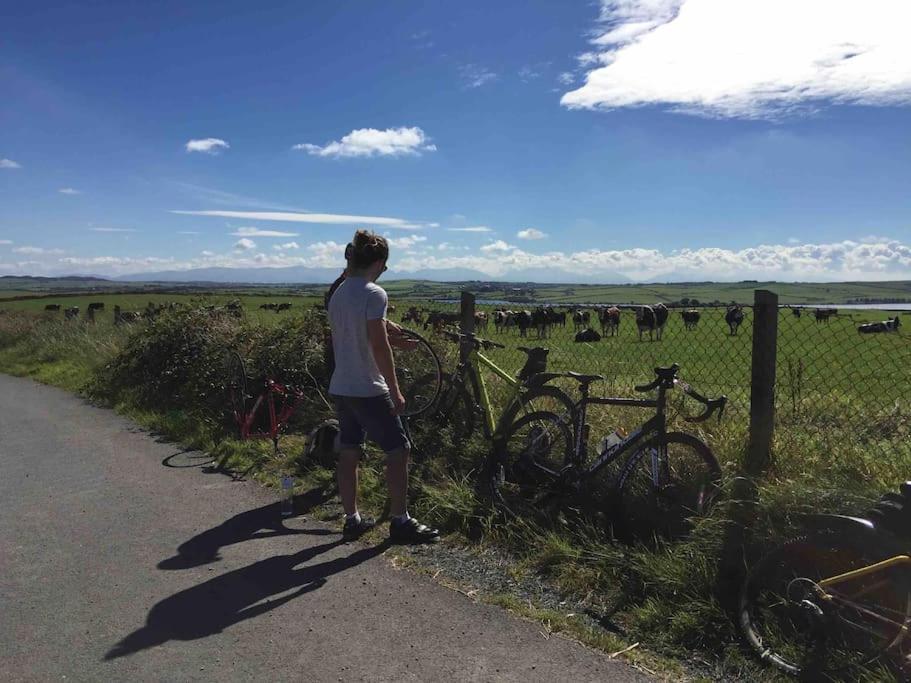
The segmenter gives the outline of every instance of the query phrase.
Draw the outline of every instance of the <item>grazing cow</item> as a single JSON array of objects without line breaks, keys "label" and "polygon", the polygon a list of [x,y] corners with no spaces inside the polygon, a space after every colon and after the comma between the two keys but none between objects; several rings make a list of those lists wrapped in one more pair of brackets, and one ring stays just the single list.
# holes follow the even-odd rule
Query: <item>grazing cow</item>
[{"label": "grazing cow", "polygon": [[700,311],[693,309],[685,310],[680,312],[684,323],[685,329],[690,331],[694,330],[697,326],[701,316]]},{"label": "grazing cow", "polygon": [[578,343],[597,342],[601,340],[601,335],[589,326],[588,328],[576,333],[574,337],[574,342]]},{"label": "grazing cow", "polygon": [[480,312],[475,312],[474,319],[475,317],[475,327],[476,331],[484,332],[488,329],[489,317],[487,313],[482,311],[478,311]]},{"label": "grazing cow", "polygon": [[269,302],[271,303],[266,303],[262,304],[259,306],[260,310],[273,310],[273,311],[277,308],[278,304]]},{"label": "grazing cow", "polygon": [[885,321],[865,323],[858,327],[858,332],[864,334],[888,332],[896,332],[899,330],[900,324],[899,316],[897,315]]},{"label": "grazing cow", "polygon": [[507,318],[508,320],[507,312],[504,310],[498,309],[494,311],[493,316],[495,329],[497,333],[501,333],[507,325]]},{"label": "grazing cow", "polygon": [[802,314],[802,309],[799,307],[792,307],[792,315],[797,318],[801,318]]},{"label": "grazing cow", "polygon": [[86,312],[86,318],[88,322],[93,323],[95,322],[95,311],[104,309],[104,302],[93,302],[88,305]]},{"label": "grazing cow", "polygon": [[559,312],[554,311],[554,324],[559,324],[562,328],[566,328],[567,314],[564,310]]},{"label": "grazing cow", "polygon": [[45,311],[60,311],[62,305],[58,304],[47,304],[44,308]]},{"label": "grazing cow", "polygon": [[660,303],[653,306],[641,306],[637,311],[636,321],[639,334],[640,341],[642,341],[643,333],[648,331],[650,340],[656,339],[660,341],[663,335],[663,329],[669,316],[669,312],[667,308],[664,304]]},{"label": "grazing cow", "polygon": [[425,331],[428,327],[432,327],[434,331],[439,331],[447,325],[458,325],[461,321],[461,314],[438,311],[431,311],[423,325]]},{"label": "grazing cow", "polygon": [[548,310],[542,307],[538,307],[531,312],[531,327],[535,329],[538,338],[547,337],[549,325]]},{"label": "grazing cow", "polygon": [[589,326],[590,320],[590,311],[575,310],[572,314],[575,331],[581,330]]},{"label": "grazing cow", "polygon": [[78,306],[74,306],[66,308],[64,312],[66,320],[77,319],[79,315],[80,310]]},{"label": "grazing cow", "polygon": [[277,313],[288,310],[292,308],[292,302],[284,302],[277,305],[275,312]]},{"label": "grazing cow", "polygon": [[727,307],[725,316],[725,320],[729,327],[731,336],[736,335],[739,327],[742,323],[745,316],[742,307],[739,305],[732,305]]},{"label": "grazing cow", "polygon": [[519,330],[520,337],[527,337],[527,331],[532,325],[532,315],[530,311],[524,310],[515,313],[515,323]]},{"label": "grazing cow", "polygon": [[614,306],[604,309],[599,309],[598,314],[599,321],[601,326],[602,334],[613,336],[619,334],[620,317],[621,313],[620,309]]},{"label": "grazing cow", "polygon": [[837,315],[838,313],[837,309],[831,308],[818,308],[814,311],[816,323],[820,323],[823,322],[828,323],[831,316]]},{"label": "grazing cow", "polygon": [[405,314],[403,315],[402,322],[413,322],[416,324],[421,324],[423,321],[423,316],[421,312],[417,307],[411,306]]}]

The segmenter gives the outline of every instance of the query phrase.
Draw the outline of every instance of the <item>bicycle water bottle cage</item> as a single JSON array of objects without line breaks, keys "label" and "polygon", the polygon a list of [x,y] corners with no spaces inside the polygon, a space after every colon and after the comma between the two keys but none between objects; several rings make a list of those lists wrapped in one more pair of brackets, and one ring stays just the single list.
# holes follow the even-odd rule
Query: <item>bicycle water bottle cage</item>
[{"label": "bicycle water bottle cage", "polygon": [[522,347],[517,348],[527,354],[527,359],[523,367],[518,374],[518,379],[524,382],[537,374],[546,372],[547,368],[547,357],[549,353],[548,349],[541,347],[530,348]]}]

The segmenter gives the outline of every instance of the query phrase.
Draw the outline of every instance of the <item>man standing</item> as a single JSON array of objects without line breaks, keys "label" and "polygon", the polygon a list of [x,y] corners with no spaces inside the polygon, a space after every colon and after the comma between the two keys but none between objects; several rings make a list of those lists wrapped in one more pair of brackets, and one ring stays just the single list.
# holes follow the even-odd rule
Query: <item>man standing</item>
[{"label": "man standing", "polygon": [[377,443],[386,455],[386,477],[390,500],[390,540],[399,543],[425,543],[439,541],[439,532],[420,523],[407,513],[407,490],[410,447],[399,415],[404,408],[405,400],[398,386],[386,320],[387,294],[375,282],[386,269],[389,251],[386,239],[364,230],[358,230],[346,253],[348,264],[345,277],[332,294],[328,307],[335,366],[330,383],[330,393],[334,400],[340,429],[339,440],[340,449],[337,473],[340,496],[346,515],[343,533],[345,540],[354,540],[375,525],[375,520],[361,517],[357,507],[358,461],[362,458],[365,436]]}]

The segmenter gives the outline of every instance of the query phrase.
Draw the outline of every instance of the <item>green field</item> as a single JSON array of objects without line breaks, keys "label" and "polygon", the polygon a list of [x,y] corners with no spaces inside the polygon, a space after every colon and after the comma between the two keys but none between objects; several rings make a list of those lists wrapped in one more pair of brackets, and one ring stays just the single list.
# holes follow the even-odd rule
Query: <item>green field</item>
[{"label": "green field", "polygon": [[[677,302],[683,299],[695,299],[703,304],[736,302],[746,304],[752,303],[754,289],[770,289],[778,293],[782,304],[829,304],[895,302],[911,303],[911,281],[820,283],[789,283],[748,281],[733,283],[664,283],[609,285],[566,285],[462,282],[452,283],[406,280],[391,280],[382,283],[392,297],[402,299],[458,298],[460,291],[467,289],[484,299],[548,303],[638,303]],[[320,296],[327,286],[308,284],[292,286],[195,283],[179,284],[122,282],[97,279],[0,277],[0,299],[22,296],[80,296],[88,292],[100,295],[114,291],[127,292],[198,296],[205,295],[220,297],[236,294],[256,296]]]}]

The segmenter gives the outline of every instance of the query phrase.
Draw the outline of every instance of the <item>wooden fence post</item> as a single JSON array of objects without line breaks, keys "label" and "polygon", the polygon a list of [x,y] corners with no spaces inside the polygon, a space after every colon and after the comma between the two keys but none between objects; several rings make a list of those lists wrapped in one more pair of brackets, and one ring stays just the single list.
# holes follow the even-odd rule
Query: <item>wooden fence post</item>
[{"label": "wooden fence post", "polygon": [[[462,334],[473,334],[475,330],[475,294],[464,290],[461,294],[460,308],[461,312],[460,330]],[[472,349],[470,344],[463,342],[460,346],[460,359],[465,362]]]},{"label": "wooden fence post", "polygon": [[766,468],[770,461],[774,422],[774,406],[777,350],[778,306],[778,295],[768,290],[754,290],[754,312],[752,350],[751,392],[750,415],[750,433],[744,470],[750,476],[757,476]]}]

